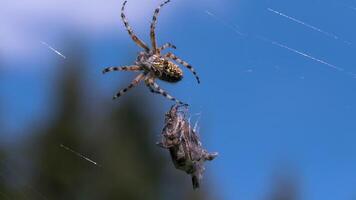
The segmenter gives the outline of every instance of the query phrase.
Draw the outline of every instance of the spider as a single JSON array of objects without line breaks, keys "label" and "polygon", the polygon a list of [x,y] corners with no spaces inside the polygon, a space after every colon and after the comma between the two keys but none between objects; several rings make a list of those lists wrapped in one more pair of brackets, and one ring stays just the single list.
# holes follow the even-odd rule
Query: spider
[{"label": "spider", "polygon": [[127,31],[134,42],[144,50],[139,53],[135,62],[134,65],[129,66],[107,67],[101,72],[105,73],[115,71],[140,71],[141,73],[135,77],[131,83],[127,87],[120,90],[112,99],[117,99],[129,90],[135,87],[142,81],[144,81],[146,85],[152,93],[160,94],[169,99],[181,104],[184,103],[170,95],[158,85],[155,81],[157,79],[168,82],[173,83],[180,81],[183,77],[183,71],[178,65],[172,62],[173,61],[184,66],[190,70],[196,78],[198,83],[200,83],[199,77],[192,66],[172,53],[161,54],[162,51],[168,48],[176,49],[176,47],[170,43],[167,43],[160,47],[157,46],[155,30],[157,22],[157,17],[161,8],[171,0],[167,0],[157,7],[154,12],[150,28],[150,36],[152,48],[151,49],[141,40],[135,35],[126,18],[124,12],[127,1],[124,1],[121,10],[121,17]]}]

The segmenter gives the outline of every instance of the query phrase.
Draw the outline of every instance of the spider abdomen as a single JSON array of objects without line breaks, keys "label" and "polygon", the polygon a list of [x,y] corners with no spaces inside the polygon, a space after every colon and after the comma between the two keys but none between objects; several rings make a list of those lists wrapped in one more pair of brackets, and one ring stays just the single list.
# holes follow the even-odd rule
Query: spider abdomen
[{"label": "spider abdomen", "polygon": [[167,69],[163,70],[161,76],[157,78],[169,82],[177,82],[183,79],[183,74],[182,70],[178,67],[168,67]]},{"label": "spider abdomen", "polygon": [[163,80],[169,82],[177,82],[183,79],[183,71],[175,64],[169,61],[164,59],[161,59],[153,63],[153,69],[154,67],[156,71],[155,74],[158,79]]}]

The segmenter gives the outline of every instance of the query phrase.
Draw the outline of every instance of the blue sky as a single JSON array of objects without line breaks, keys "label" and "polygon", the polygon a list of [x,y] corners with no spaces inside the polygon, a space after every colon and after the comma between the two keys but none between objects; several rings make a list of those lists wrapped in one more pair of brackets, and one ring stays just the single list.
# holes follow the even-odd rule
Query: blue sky
[{"label": "blue sky", "polygon": [[[208,149],[219,151],[220,157],[207,165],[207,172],[214,183],[217,193],[224,199],[260,199],[271,189],[272,175],[286,165],[291,166],[296,173],[303,199],[352,199],[356,194],[356,148],[354,144],[356,139],[356,93],[356,72],[354,55],[356,42],[356,28],[352,23],[356,16],[356,1],[309,0],[293,1],[271,0],[267,1],[243,0],[200,0],[192,2],[187,0],[173,1],[162,9],[157,28],[157,35],[159,43],[172,42],[179,48],[174,53],[189,62],[197,69],[203,84],[197,85],[193,76],[187,71],[182,83],[172,85],[161,83],[162,87],[178,98],[190,103],[193,114],[202,112],[201,125],[201,136]],[[0,51],[2,55],[0,88],[4,95],[6,119],[6,128],[20,136],[33,121],[50,115],[47,111],[51,108],[52,82],[59,63],[67,62],[39,42],[44,41],[59,50],[69,59],[79,52],[71,52],[63,42],[73,37],[81,42],[86,49],[85,55],[89,58],[87,75],[92,81],[92,85],[110,98],[117,87],[112,84],[118,78],[128,81],[125,74],[104,77],[99,73],[103,66],[122,64],[140,50],[127,36],[119,17],[121,2],[116,0],[86,2],[29,0],[24,2],[5,1],[6,6],[0,14],[0,21],[6,29],[1,30]],[[161,1],[131,1],[127,4],[127,15],[136,33],[148,43],[149,22],[153,10]],[[171,103],[158,96],[151,96],[154,100],[168,108]]]}]

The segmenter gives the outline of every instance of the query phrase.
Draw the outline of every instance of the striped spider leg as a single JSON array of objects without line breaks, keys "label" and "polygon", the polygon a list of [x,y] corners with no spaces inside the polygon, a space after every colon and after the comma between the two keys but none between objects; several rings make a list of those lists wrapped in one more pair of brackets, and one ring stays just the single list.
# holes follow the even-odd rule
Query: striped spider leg
[{"label": "striped spider leg", "polygon": [[175,55],[174,54],[169,52],[169,53],[166,54],[165,57],[169,58],[182,65],[189,69],[191,71],[195,77],[198,83],[200,83],[200,79],[195,70],[190,64],[183,60],[179,58]]},{"label": "striped spider leg", "polygon": [[127,66],[113,67],[109,67],[105,68],[102,72],[104,74],[108,72],[117,71],[136,71],[134,72],[141,71],[142,69],[142,67],[135,65],[131,65],[133,66]]},{"label": "striped spider leg", "polygon": [[160,52],[168,48],[171,48],[176,49],[176,46],[170,43],[166,43],[159,48],[158,49],[159,53]]},{"label": "striped spider leg", "polygon": [[135,77],[135,78],[127,87],[120,90],[113,98],[113,99],[117,99],[118,98],[124,94],[129,90],[137,86],[141,81],[145,79],[145,75],[146,74],[142,73]]},{"label": "striped spider leg", "polygon": [[127,0],[125,1],[124,2],[122,6],[121,13],[121,17],[125,26],[125,27],[128,32],[128,33],[132,39],[136,44],[144,49],[145,49],[146,52],[149,52],[150,50],[148,46],[134,34],[134,33],[128,22],[124,13],[125,6],[127,2]]},{"label": "striped spider leg", "polygon": [[172,96],[165,91],[166,90],[161,89],[159,85],[155,82],[154,77],[148,75],[145,80],[145,82],[148,88],[149,88],[152,93],[160,94],[167,98],[168,99],[174,101],[179,104],[187,105],[189,104],[184,103],[177,99]]},{"label": "striped spider leg", "polygon": [[167,0],[158,6],[155,10],[153,15],[151,24],[150,29],[150,35],[152,47],[153,54],[159,54],[160,52],[160,51],[157,47],[157,43],[156,39],[155,30],[157,22],[157,18],[160,10],[164,5],[170,2],[170,0]]}]

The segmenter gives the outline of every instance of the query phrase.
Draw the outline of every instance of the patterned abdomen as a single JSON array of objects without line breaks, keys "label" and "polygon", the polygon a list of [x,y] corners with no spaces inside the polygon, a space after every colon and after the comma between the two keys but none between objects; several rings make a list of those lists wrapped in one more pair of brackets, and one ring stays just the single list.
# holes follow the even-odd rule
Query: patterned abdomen
[{"label": "patterned abdomen", "polygon": [[178,66],[171,62],[167,60],[163,59],[158,59],[160,60],[156,60],[153,64],[153,66],[156,70],[156,76],[161,80],[163,80],[169,82],[177,82],[183,79],[183,72]]}]

